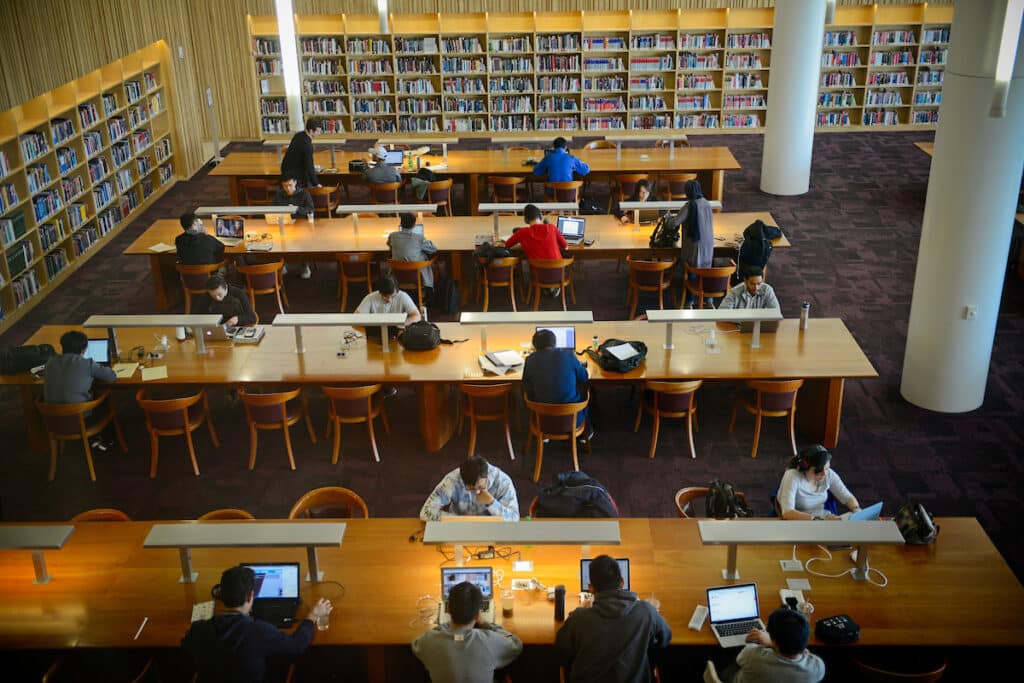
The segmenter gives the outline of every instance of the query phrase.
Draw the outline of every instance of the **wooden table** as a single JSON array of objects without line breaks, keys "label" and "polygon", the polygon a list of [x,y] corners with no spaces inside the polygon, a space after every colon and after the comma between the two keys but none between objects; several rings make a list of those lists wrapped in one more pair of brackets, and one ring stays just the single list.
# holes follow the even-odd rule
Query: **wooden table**
[{"label": "wooden table", "polygon": [[[708,199],[722,200],[724,191],[724,171],[742,168],[727,147],[684,147],[675,149],[672,159],[668,148],[622,148],[620,157],[614,149],[573,149],[571,153],[590,165],[591,174],[666,173],[696,172]],[[465,184],[469,213],[475,215],[481,186],[486,187],[486,175],[530,175],[533,167],[524,163],[528,158],[543,159],[543,149],[531,150],[449,150],[447,168],[436,172],[443,177],[454,177]],[[240,180],[250,178],[265,179],[270,183],[280,178],[280,158],[274,152],[232,152],[209,175],[228,177],[232,204],[244,204]],[[333,154],[337,172],[320,171],[321,182],[325,185],[362,178],[362,172],[348,172],[349,160],[367,161],[368,153],[347,151]],[[332,167],[330,151],[322,151],[314,154],[314,162],[325,169]],[[423,161],[436,165],[442,163],[442,157],[423,157]],[[409,170],[403,167],[402,172],[409,175]]]},{"label": "wooden table", "polygon": [[[414,385],[418,394],[420,431],[429,452],[441,449],[455,430],[459,382],[519,381],[520,373],[484,377],[478,362],[480,351],[480,326],[440,323],[443,339],[470,339],[466,343],[440,346],[430,351],[406,351],[395,343],[391,352],[383,353],[379,344],[359,341],[344,358],[337,357],[340,329],[323,327],[304,329],[305,354],[295,354],[293,329],[268,327],[266,337],[257,345],[233,345],[229,342],[208,342],[209,355],[196,355],[193,341],[175,342],[172,330],[126,329],[117,331],[122,348],[153,345],[154,334],[169,334],[171,348],[160,362],[168,368],[168,378],[154,383],[201,385],[247,382],[274,384],[329,384],[339,382],[381,382]],[[649,347],[646,362],[628,374],[608,372],[591,363],[588,369],[593,382],[633,382],[648,379],[708,379],[725,380],[805,378],[805,386],[800,390],[797,420],[801,431],[809,438],[832,449],[838,441],[845,378],[878,377],[874,368],[840,319],[813,319],[808,330],[800,332],[797,319],[783,320],[776,334],[761,334],[762,349],[750,349],[750,334],[718,332],[720,354],[707,354],[700,325],[675,324],[674,350],[664,350],[664,325],[644,322],[597,322],[576,327],[577,340],[588,340],[593,336],[642,341]],[[33,384],[40,384],[31,374],[0,376],[0,384],[20,385],[27,425],[35,450],[45,451],[46,437],[34,404]],[[528,345],[535,327],[524,325],[488,325],[488,350],[519,350]],[[26,343],[56,343],[69,326],[43,326]],[[141,385],[139,371],[131,379],[117,380],[116,385]]]},{"label": "wooden table", "polygon": [[934,153],[934,142],[916,142],[913,144],[922,151],[932,157]]},{"label": "wooden table", "polygon": [[[261,218],[246,221],[246,231],[271,234],[274,244],[270,256],[278,254],[310,260],[329,258],[340,252],[372,252],[385,259],[389,252],[386,242],[388,234],[398,229],[397,218],[358,218],[358,230],[350,217],[316,220],[311,227],[304,218],[285,226],[283,237],[276,225],[270,226]],[[587,216],[586,235],[597,239],[594,245],[574,247],[569,250],[577,258],[617,259],[629,255],[636,257],[678,255],[678,248],[652,250],[648,245],[652,226],[620,223],[613,215]],[[176,258],[174,251],[159,255],[149,248],[157,243],[172,244],[181,231],[179,221],[172,219],[159,219],[123,251],[125,255],[147,256],[150,260],[158,310],[166,310],[181,287],[174,265]],[[424,216],[422,221],[426,236],[434,242],[440,253],[451,254],[452,276],[465,286],[462,263],[474,251],[476,235],[493,233],[493,218]],[[731,212],[715,214],[714,225],[717,245],[724,247],[728,242],[736,240],[747,226],[759,219],[770,225],[776,225],[774,218],[768,212]],[[500,233],[509,236],[513,229],[524,224],[522,217],[500,216]],[[226,248],[225,253],[229,256],[245,253],[244,245]],[[784,235],[772,243],[778,249],[792,246]]]},{"label": "wooden table", "polygon": [[[223,569],[241,562],[295,561],[306,567],[302,549],[194,549],[192,555],[198,583],[178,584],[180,569],[176,550],[141,547],[152,522],[79,523],[63,550],[48,553],[52,582],[34,586],[31,560],[27,551],[0,552],[0,648],[177,647],[188,626],[193,603],[207,600]],[[873,546],[871,564],[888,577],[886,589],[848,578],[830,579],[781,571],[779,560],[791,557],[790,546],[747,546],[738,555],[743,580],[758,583],[761,614],[766,616],[779,604],[778,591],[789,577],[809,578],[813,588],[808,596],[815,606],[815,617],[846,613],[861,625],[860,646],[891,645],[949,647],[1024,646],[1019,616],[1024,608],[1024,591],[975,518],[938,519],[942,530],[933,546]],[[301,596],[306,606],[323,596],[335,603],[328,630],[315,634],[314,645],[356,645],[379,651],[378,646],[404,646],[429,627],[429,617],[419,621],[417,607],[421,595],[439,595],[439,556],[435,548],[406,540],[423,525],[415,519],[349,519],[342,547],[320,549],[320,562],[327,579],[344,584],[344,596],[338,585],[301,583]],[[603,553],[631,559],[631,588],[643,598],[655,594],[672,629],[674,646],[710,646],[715,642],[707,625],[698,633],[685,627],[696,604],[706,602],[704,588],[724,583],[719,573],[725,562],[725,548],[701,545],[694,519],[621,519],[622,545],[590,548],[591,557]],[[565,584],[569,611],[578,604],[580,547],[565,546],[514,547],[535,563],[532,575],[546,585]],[[503,622],[529,646],[551,644],[557,629],[552,606],[540,592],[517,591],[514,616]],[[837,573],[853,566],[846,553],[838,552],[832,562],[817,563],[818,572]],[[497,560],[483,562],[512,576],[510,562]],[[801,560],[822,553],[815,547],[799,547]],[[131,640],[144,616],[150,620],[138,640]]]}]

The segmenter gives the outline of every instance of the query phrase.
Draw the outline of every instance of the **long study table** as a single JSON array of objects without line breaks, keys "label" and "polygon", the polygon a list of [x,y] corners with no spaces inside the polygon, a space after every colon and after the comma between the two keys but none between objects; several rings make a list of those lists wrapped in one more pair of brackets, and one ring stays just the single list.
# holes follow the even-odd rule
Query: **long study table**
[{"label": "long study table", "polygon": [[[48,554],[52,582],[34,586],[31,560],[27,551],[0,551],[0,649],[115,647],[176,647],[188,627],[193,603],[207,600],[223,569],[241,562],[299,562],[304,575],[307,562],[302,548],[196,548],[191,552],[198,583],[181,584],[177,549],[145,549],[142,544],[153,522],[78,523],[63,549]],[[928,546],[872,546],[870,565],[888,577],[887,588],[849,578],[825,578],[780,570],[779,560],[791,558],[791,546],[745,546],[738,555],[742,582],[757,582],[761,614],[766,615],[780,604],[779,592],[789,578],[808,578],[813,589],[804,595],[816,605],[812,618],[848,613],[862,627],[858,646],[1021,647],[1024,640],[1018,617],[1024,609],[1024,590],[974,518],[944,518],[936,543]],[[407,540],[423,526],[415,519],[351,519],[347,524],[343,546],[320,548],[319,562],[328,579],[344,585],[302,582],[300,615],[321,596],[335,604],[328,630],[316,634],[313,645],[356,645],[383,656],[384,646],[404,646],[429,627],[439,590],[441,557],[436,548]],[[654,593],[673,632],[673,646],[712,646],[715,641],[706,623],[699,633],[686,628],[695,604],[705,603],[705,587],[724,584],[720,572],[726,561],[725,547],[701,545],[695,519],[637,519],[620,519],[621,546],[590,546],[590,557],[603,553],[630,558],[631,588],[644,599]],[[580,546],[533,546],[511,548],[534,562],[533,576],[546,586],[562,584],[567,588],[567,612],[578,606]],[[552,605],[541,591],[517,591],[513,616],[502,621],[528,645],[551,645],[557,628]],[[837,551],[832,561],[816,563],[815,571],[836,574],[853,566],[847,552]],[[478,562],[504,571],[506,587],[513,575],[510,561],[496,559]],[[797,555],[802,561],[823,553],[815,546],[798,546]],[[144,616],[149,620],[137,641],[132,639]],[[811,647],[822,644],[812,635]]]},{"label": "long study table", "polygon": [[[246,220],[246,232],[267,233],[273,238],[273,250],[262,254],[309,259],[330,258],[337,252],[371,252],[387,258],[387,235],[398,229],[398,218],[358,218],[358,228],[350,218],[316,219],[311,226],[304,218],[284,227],[282,236],[276,224],[269,225],[261,217]],[[586,216],[586,236],[596,240],[591,246],[571,247],[570,252],[575,258],[592,259],[679,255],[679,248],[650,249],[649,240],[653,225],[623,224],[611,215]],[[158,308],[166,311],[172,298],[180,289],[179,278],[174,268],[175,252],[157,253],[150,248],[158,243],[173,245],[182,228],[175,219],[159,219],[123,251],[124,255],[147,256],[150,260]],[[435,243],[440,253],[450,255],[454,280],[464,283],[462,262],[473,253],[476,235],[493,235],[493,218],[442,217],[423,215],[424,234]],[[732,212],[715,214],[714,225],[717,246],[723,249],[734,243],[748,225],[759,219],[770,225],[776,225],[774,218],[768,212]],[[499,232],[505,238],[524,223],[522,217],[500,216]],[[225,253],[231,257],[246,252],[243,244],[226,248]],[[772,243],[778,249],[792,246],[784,234]]]},{"label": "long study table", "polygon": [[[724,171],[740,169],[740,165],[727,147],[684,147],[675,149],[671,156],[668,148],[623,148],[620,156],[615,149],[571,149],[572,154],[589,164],[592,174],[669,173],[696,172],[708,199],[722,200],[724,191]],[[441,168],[443,157],[423,157],[423,163],[429,162],[441,177],[453,177],[465,184],[469,213],[475,214],[481,186],[486,187],[488,175],[531,176],[533,166],[526,163],[529,158],[543,159],[543,149],[532,150],[449,150],[446,168]],[[276,152],[231,152],[209,175],[227,177],[233,205],[244,204],[240,180],[252,178],[272,182],[280,178],[280,158]],[[355,160],[368,161],[368,152],[336,152],[333,156],[335,167],[331,168],[332,154],[328,151],[315,152],[314,162],[324,169],[318,174],[324,185],[361,178],[363,172],[349,172],[349,162]],[[403,174],[410,175],[409,169],[402,167]]]},{"label": "long study table", "polygon": [[[397,343],[385,354],[379,343],[360,340],[350,347],[345,358],[338,357],[341,328],[305,327],[303,334],[305,353],[296,354],[293,329],[267,327],[266,337],[257,345],[234,345],[230,342],[207,342],[208,354],[196,354],[194,341],[175,342],[172,329],[120,329],[117,336],[122,349],[153,346],[154,334],[168,334],[172,346],[163,359],[153,362],[167,366],[168,378],[148,383],[179,385],[227,385],[246,382],[280,385],[374,382],[411,385],[417,390],[419,430],[429,451],[440,450],[453,434],[457,420],[458,384],[465,381],[482,382],[519,381],[519,371],[500,376],[484,375],[478,360],[481,353],[480,327],[440,322],[442,338],[467,341],[426,351],[406,351]],[[664,350],[665,326],[641,321],[595,323],[577,326],[577,339],[608,338],[643,341],[649,348],[645,362],[627,374],[605,371],[592,362],[587,368],[593,383],[637,382],[647,379],[689,379],[726,380],[802,378],[806,381],[798,396],[797,425],[806,436],[831,448],[838,442],[845,379],[877,377],[877,373],[841,319],[812,319],[807,330],[801,331],[797,319],[782,320],[777,333],[761,335],[761,349],[750,349],[750,334],[735,332],[735,325],[721,325],[717,336],[720,353],[709,353],[704,342],[709,325],[675,324],[674,349]],[[30,374],[0,376],[0,385],[20,385],[27,424],[35,451],[45,452],[46,436],[33,401],[39,381]],[[526,350],[535,328],[529,325],[487,325],[487,350]],[[43,326],[26,343],[58,343],[67,326]],[[138,370],[131,378],[118,380],[114,386],[143,384]]]}]

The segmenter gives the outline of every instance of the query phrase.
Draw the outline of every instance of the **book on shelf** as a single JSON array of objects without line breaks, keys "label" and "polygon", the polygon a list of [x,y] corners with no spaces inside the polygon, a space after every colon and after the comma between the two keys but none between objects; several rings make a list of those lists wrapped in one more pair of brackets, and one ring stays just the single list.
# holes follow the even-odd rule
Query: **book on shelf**
[{"label": "book on shelf", "polygon": [[486,113],[487,110],[485,101],[481,99],[469,99],[450,97],[446,97],[443,101],[444,111],[447,113]]},{"label": "book on shelf", "polygon": [[617,57],[586,57],[583,62],[583,71],[620,71],[624,70],[622,59]]},{"label": "book on shelf", "polygon": [[434,60],[428,57],[398,57],[395,61],[396,65],[394,70],[399,74],[436,74],[438,70]]},{"label": "book on shelf", "polygon": [[67,212],[72,229],[77,229],[88,220],[88,210],[86,205],[81,203],[71,203],[67,208]]},{"label": "book on shelf", "polygon": [[44,261],[48,280],[51,280],[67,266],[68,262],[66,253],[62,250],[56,250],[44,256]]},{"label": "book on shelf", "polygon": [[3,150],[0,150],[0,177],[6,176],[10,171],[10,164],[8,156]]},{"label": "book on shelf", "polygon": [[353,120],[352,125],[353,132],[364,133],[391,133],[398,132],[397,127],[397,122],[393,119],[360,118]]},{"label": "book on shelf", "polygon": [[143,89],[141,83],[138,81],[126,81],[124,85],[125,92],[128,103],[131,104],[139,100],[143,95]]},{"label": "book on shelf", "polygon": [[914,31],[908,30],[881,30],[873,32],[871,40],[871,45],[915,44],[916,40]]},{"label": "book on shelf", "polygon": [[911,115],[911,122],[914,124],[938,124],[939,110],[937,109],[931,109],[929,110],[914,110]]},{"label": "book on shelf", "polygon": [[[346,72],[340,60],[315,58],[310,57],[302,60],[302,75],[335,76],[342,75]],[[352,62],[350,60],[349,71],[352,71]]]},{"label": "book on shelf", "polygon": [[119,117],[116,117],[108,120],[108,131],[111,141],[115,141],[125,137],[128,133],[128,128],[123,118]]},{"label": "book on shelf", "polygon": [[80,122],[83,129],[91,127],[99,121],[99,116],[95,104],[90,102],[88,103],[78,105],[78,109]]},{"label": "book on shelf", "polygon": [[462,77],[460,78],[452,78],[443,80],[443,93],[482,94],[486,93],[483,78],[472,78]]},{"label": "book on shelf", "polygon": [[510,37],[494,37],[488,39],[488,52],[499,52],[527,53],[532,51],[530,38],[525,36],[514,36]]},{"label": "book on shelf", "polygon": [[116,169],[126,164],[131,160],[132,156],[131,148],[128,142],[120,142],[112,144],[111,148],[111,158]]},{"label": "book on shelf", "polygon": [[816,125],[819,127],[844,127],[850,125],[850,118],[848,110],[838,112],[818,112]]},{"label": "book on shelf", "polygon": [[403,98],[399,100],[399,112],[407,114],[429,114],[441,112],[440,100],[437,98],[430,99],[422,98]]},{"label": "book on shelf", "polygon": [[636,50],[675,50],[675,36],[670,34],[645,34],[643,35],[634,35],[630,41],[630,48]]},{"label": "book on shelf", "polygon": [[13,183],[0,183],[0,212],[6,212],[10,207],[19,203],[19,199],[16,188]]},{"label": "book on shelf", "polygon": [[348,73],[351,75],[357,75],[392,74],[392,68],[391,61],[388,59],[350,59],[348,62]]},{"label": "book on shelf", "polygon": [[729,114],[722,117],[722,127],[727,128],[752,128],[761,126],[760,116],[756,114]]},{"label": "book on shelf", "polygon": [[161,163],[171,156],[171,141],[169,137],[162,138],[156,145],[155,151],[157,162]]},{"label": "book on shelf", "polygon": [[150,92],[158,87],[158,82],[154,73],[150,72],[145,72],[143,75],[144,84],[147,92]]},{"label": "book on shelf", "polygon": [[337,37],[305,37],[301,39],[300,44],[302,53],[324,55],[322,54],[339,55],[343,53],[343,47],[342,43]]},{"label": "book on shelf", "polygon": [[825,47],[853,46],[857,46],[857,37],[855,32],[850,30],[844,30],[840,31],[825,31],[823,43]]},{"label": "book on shelf", "polygon": [[702,95],[679,95],[676,99],[676,109],[711,109],[711,103],[710,96],[706,94]]},{"label": "book on shelf", "polygon": [[390,82],[382,80],[353,80],[350,84],[351,94],[356,95],[370,95],[391,94]]},{"label": "book on shelf", "polygon": [[857,86],[853,72],[840,72],[822,72],[820,78],[820,87],[848,87]]},{"label": "book on shelf", "polygon": [[579,55],[546,54],[538,56],[537,61],[537,72],[575,72],[580,70],[580,59]]},{"label": "book on shelf", "polygon": [[89,226],[72,234],[72,245],[73,251],[76,257],[82,254],[94,245],[99,239],[99,235],[94,226]]},{"label": "book on shelf", "polygon": [[629,108],[632,110],[644,110],[651,111],[668,109],[664,97],[660,96],[639,96],[637,97],[631,97],[629,101]]},{"label": "book on shelf", "polygon": [[720,64],[719,60],[718,53],[714,52],[705,53],[679,52],[678,68],[682,69],[701,70],[711,70],[718,69]]},{"label": "book on shelf", "polygon": [[104,110],[105,116],[109,116],[117,111],[119,107],[116,96],[111,93],[106,93],[101,96],[102,103]]},{"label": "book on shelf", "polygon": [[488,83],[489,92],[494,93],[504,92],[527,93],[533,92],[533,82],[532,77],[500,77],[490,79]]},{"label": "book on shelf", "polygon": [[537,92],[573,92],[578,93],[580,90],[580,78],[577,76],[566,76],[538,76],[537,81]]},{"label": "book on shelf", "polygon": [[625,120],[621,117],[586,117],[586,128],[589,130],[625,130]]},{"label": "book on shelf", "polygon": [[629,71],[665,71],[674,69],[674,57],[670,55],[655,56],[631,57],[629,61]]},{"label": "book on shelf", "polygon": [[75,135],[75,129],[74,124],[71,120],[63,118],[57,118],[50,121],[52,139],[54,146],[58,145]]},{"label": "book on shelf", "polygon": [[442,39],[442,52],[447,53],[478,53],[483,52],[479,39],[475,36],[467,37],[447,37]]},{"label": "book on shelf", "polygon": [[933,65],[946,65],[948,54],[948,49],[943,48],[941,49],[934,49],[922,50],[918,60],[918,64]]},{"label": "book on shelf", "polygon": [[436,92],[432,79],[398,79],[396,85],[396,92],[403,94],[433,94]]},{"label": "book on shelf", "polygon": [[583,38],[583,49],[589,51],[614,51],[625,50],[627,45],[625,37],[617,36],[588,36]]},{"label": "book on shelf", "polygon": [[81,176],[76,175],[70,178],[61,180],[61,188],[66,202],[71,202],[86,192],[86,188],[84,180]]},{"label": "book on shelf", "polygon": [[831,51],[822,53],[820,65],[823,67],[852,67],[861,66],[860,56],[858,52],[854,51]]},{"label": "book on shelf", "polygon": [[416,38],[395,36],[395,49],[396,53],[437,54],[438,50],[437,38],[431,36],[427,36]]},{"label": "book on shelf", "polygon": [[52,247],[57,244],[67,236],[67,232],[65,228],[63,219],[59,219],[51,223],[47,223],[39,226],[38,231],[42,248],[45,252]]},{"label": "book on shelf", "polygon": [[620,76],[596,77],[589,76],[584,78],[584,84],[583,89],[586,91],[621,91],[626,89],[626,82],[624,78]]},{"label": "book on shelf", "polygon": [[907,50],[900,51],[876,51],[871,53],[869,60],[869,65],[874,66],[889,66],[914,65],[915,61],[914,52]]},{"label": "book on shelf", "polygon": [[818,100],[818,106],[835,107],[841,107],[856,106],[854,93],[850,91],[843,91],[839,92],[829,92],[819,93]]},{"label": "book on shelf", "polygon": [[881,126],[898,125],[899,121],[898,112],[891,110],[878,110],[872,111],[864,110],[862,117],[862,125],[869,126]]},{"label": "book on shelf", "polygon": [[899,90],[887,91],[869,90],[866,95],[865,100],[865,105],[870,106],[898,106],[903,104],[901,93]]},{"label": "book on shelf", "polygon": [[0,219],[0,240],[5,248],[26,234],[27,229],[23,212],[19,211],[13,213],[7,217]]},{"label": "book on shelf", "polygon": [[400,116],[398,120],[399,124],[399,132],[415,132],[419,133],[436,132],[440,131],[439,119],[435,117],[409,116]]},{"label": "book on shelf", "polygon": [[537,36],[537,50],[542,52],[547,51],[551,52],[576,51],[580,50],[580,38],[579,34],[565,33],[563,34],[543,34]]},{"label": "book on shelf", "polygon": [[64,206],[57,189],[50,189],[42,192],[32,197],[32,202],[35,218],[37,223],[44,220]]},{"label": "book on shelf", "polygon": [[36,165],[30,165],[26,167],[26,177],[30,195],[34,194],[51,183],[51,178],[47,164],[38,164]]},{"label": "book on shelf", "polygon": [[676,79],[676,89],[682,89],[713,90],[716,86],[714,79],[711,75],[686,73],[678,75]]},{"label": "book on shelf", "polygon": [[902,71],[896,72],[873,72],[868,75],[867,84],[870,86],[885,86],[906,85],[910,84],[907,73]]},{"label": "book on shelf", "polygon": [[584,97],[583,102],[583,111],[626,111],[625,103],[622,97]]},{"label": "book on shelf", "polygon": [[764,67],[760,55],[751,53],[735,53],[731,54],[727,54],[725,65],[727,69],[763,69]]},{"label": "book on shelf", "polygon": [[649,130],[656,130],[672,128],[672,115],[668,113],[662,114],[635,115],[630,117],[630,129]]},{"label": "book on shelf", "polygon": [[929,28],[922,29],[922,34],[921,43],[948,43],[950,38],[950,27]]},{"label": "book on shelf", "polygon": [[537,130],[579,130],[580,125],[577,117],[573,116],[565,116],[561,117],[538,117],[537,122]]},{"label": "book on shelf", "polygon": [[69,147],[65,147],[56,149],[56,155],[59,173],[63,174],[78,165],[77,152],[75,148]]},{"label": "book on shelf", "polygon": [[265,116],[261,118],[261,129],[263,133],[272,134],[284,134],[290,132],[290,126],[287,118],[275,117],[267,117]]},{"label": "book on shelf", "polygon": [[559,112],[579,112],[579,104],[575,98],[565,97],[547,97],[538,99],[537,111],[546,113]]},{"label": "book on shelf", "polygon": [[387,40],[378,38],[349,38],[346,44],[346,52],[350,54],[362,54],[387,55],[391,53],[390,45]]},{"label": "book on shelf", "polygon": [[35,131],[21,134],[19,138],[23,158],[26,163],[33,161],[49,151],[49,146],[45,137],[42,133]]},{"label": "book on shelf", "polygon": [[707,32],[705,33],[686,33],[680,35],[679,44],[680,49],[688,48],[691,49],[715,49],[721,47],[720,34],[713,32]]},{"label": "book on shelf", "polygon": [[256,55],[273,55],[280,54],[280,41],[276,38],[269,38],[257,37],[253,39],[253,50]]},{"label": "book on shelf", "polygon": [[162,184],[171,179],[173,175],[173,171],[172,167],[168,164],[164,164],[159,167],[158,172],[159,178]]},{"label": "book on shelf", "polygon": [[34,248],[31,240],[23,240],[7,250],[6,255],[8,270],[12,278],[17,276],[28,268],[34,257]]},{"label": "book on shelf", "polygon": [[726,47],[730,49],[768,49],[772,46],[769,34],[765,32],[759,32],[757,33],[731,33],[727,36],[726,43]]},{"label": "book on shelf", "polygon": [[15,299],[17,305],[20,306],[38,293],[40,288],[35,272],[30,271],[27,273],[11,282],[11,286]]}]

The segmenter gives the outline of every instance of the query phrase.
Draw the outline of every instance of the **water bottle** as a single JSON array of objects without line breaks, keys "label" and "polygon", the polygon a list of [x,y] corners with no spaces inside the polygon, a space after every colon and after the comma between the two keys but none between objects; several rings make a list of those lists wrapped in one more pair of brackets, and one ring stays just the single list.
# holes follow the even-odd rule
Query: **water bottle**
[{"label": "water bottle", "polygon": [[800,330],[805,330],[808,328],[810,303],[804,300],[801,305],[800,323],[799,326]]},{"label": "water bottle", "polygon": [[592,348],[595,352],[598,350],[599,346],[599,338],[596,334],[592,338]]},{"label": "water bottle", "polygon": [[420,311],[422,320],[425,322],[429,321],[428,320],[427,313],[427,308],[425,305],[420,307]]}]

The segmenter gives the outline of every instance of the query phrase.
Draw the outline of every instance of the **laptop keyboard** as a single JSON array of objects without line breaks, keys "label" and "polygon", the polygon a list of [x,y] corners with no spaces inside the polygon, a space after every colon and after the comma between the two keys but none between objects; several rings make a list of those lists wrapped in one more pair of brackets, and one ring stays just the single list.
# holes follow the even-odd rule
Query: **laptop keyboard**
[{"label": "laptop keyboard", "polygon": [[757,619],[746,621],[734,622],[726,624],[719,624],[715,625],[716,632],[723,637],[733,636],[745,634],[755,627],[759,627],[759,623]]}]

